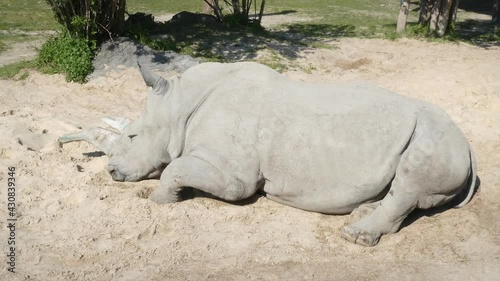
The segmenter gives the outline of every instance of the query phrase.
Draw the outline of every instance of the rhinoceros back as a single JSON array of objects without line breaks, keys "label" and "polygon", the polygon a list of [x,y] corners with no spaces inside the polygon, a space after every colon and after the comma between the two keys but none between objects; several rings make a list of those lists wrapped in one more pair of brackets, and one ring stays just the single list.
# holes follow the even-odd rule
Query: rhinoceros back
[{"label": "rhinoceros back", "polygon": [[[205,147],[211,146],[219,155],[234,150],[251,158],[257,157],[259,170],[265,180],[264,191],[278,201],[301,208],[316,211],[335,213],[348,212],[361,203],[374,198],[384,190],[394,176],[396,167],[402,153],[409,143],[417,123],[419,113],[426,104],[371,85],[360,83],[341,83],[330,85],[320,85],[291,81],[261,65],[246,64],[243,68],[223,65],[219,72],[208,67],[201,71],[206,74],[205,87],[213,89],[199,117],[203,127],[212,127],[210,132],[217,136],[219,144],[203,143]],[[209,78],[213,72],[225,74],[219,79]],[[249,168],[236,161],[233,166],[241,165],[243,171]],[[199,141],[194,141],[197,145],[201,145]]]}]

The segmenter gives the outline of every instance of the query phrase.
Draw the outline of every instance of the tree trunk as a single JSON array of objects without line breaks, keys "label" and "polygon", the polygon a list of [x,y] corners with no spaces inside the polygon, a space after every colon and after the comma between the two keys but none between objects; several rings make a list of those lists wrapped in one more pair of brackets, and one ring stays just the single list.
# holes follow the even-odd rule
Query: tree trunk
[{"label": "tree trunk", "polygon": [[[430,15],[430,20],[428,21],[430,33],[435,35],[438,37],[442,37],[450,31],[452,26],[452,23],[455,22],[458,8],[459,0],[432,0],[432,7]],[[426,24],[426,12],[423,11],[423,9],[429,10],[428,8],[430,7],[426,0],[422,0],[421,5],[421,12],[419,20],[419,23]]]},{"label": "tree trunk", "polygon": [[406,28],[407,17],[409,9],[410,1],[408,0],[404,0],[402,4],[401,5],[399,14],[397,22],[397,28],[396,32],[399,33],[403,32]]},{"label": "tree trunk", "polygon": [[262,19],[265,5],[265,3],[267,1],[263,0],[262,0],[261,3],[260,9],[258,17],[258,21],[260,25]]},{"label": "tree trunk", "polygon": [[126,4],[126,0],[115,0],[114,2],[113,0],[114,10],[113,8],[114,13],[112,13],[112,19],[110,25],[110,31],[119,34],[123,33],[125,25],[125,16]]},{"label": "tree trunk", "polygon": [[242,14],[246,16],[247,19],[248,17],[248,11],[247,2],[246,0],[242,0],[241,3],[241,10]]},{"label": "tree trunk", "polygon": [[450,19],[448,23],[448,27],[447,27],[449,31],[452,29],[452,25],[456,20],[458,10],[459,0],[454,0],[456,1],[453,1],[450,13]]},{"label": "tree trunk", "polygon": [[493,23],[500,24],[500,0],[494,0],[493,8],[492,19]]},{"label": "tree trunk", "polygon": [[235,15],[240,14],[241,11],[240,6],[239,0],[232,0],[232,4],[233,12]]},{"label": "tree trunk", "polygon": [[433,0],[433,6],[431,12],[430,20],[430,24],[429,29],[431,33],[434,33],[436,30],[439,17],[439,13],[442,0]]},{"label": "tree trunk", "polygon": [[449,25],[450,16],[452,4],[453,0],[442,0],[441,3],[441,7],[437,24],[437,33],[438,37],[443,37],[447,30]]},{"label": "tree trunk", "polygon": [[430,0],[420,0],[420,11],[418,23],[424,25],[428,24],[429,20],[429,11],[431,7],[430,2]]}]

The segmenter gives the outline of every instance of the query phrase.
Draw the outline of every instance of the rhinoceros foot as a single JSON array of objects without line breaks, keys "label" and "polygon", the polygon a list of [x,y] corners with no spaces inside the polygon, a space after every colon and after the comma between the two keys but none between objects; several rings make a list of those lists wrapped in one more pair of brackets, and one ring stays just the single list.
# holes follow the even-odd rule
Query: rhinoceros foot
[{"label": "rhinoceros foot", "polygon": [[161,205],[163,204],[167,204],[174,203],[180,201],[178,196],[171,194],[160,188],[156,188],[149,196],[149,199],[152,201],[157,203]]},{"label": "rhinoceros foot", "polygon": [[382,234],[377,234],[364,231],[361,230],[354,226],[346,226],[348,227],[344,227],[341,231],[341,234],[343,238],[352,243],[364,246],[375,246],[379,242],[381,235]]}]

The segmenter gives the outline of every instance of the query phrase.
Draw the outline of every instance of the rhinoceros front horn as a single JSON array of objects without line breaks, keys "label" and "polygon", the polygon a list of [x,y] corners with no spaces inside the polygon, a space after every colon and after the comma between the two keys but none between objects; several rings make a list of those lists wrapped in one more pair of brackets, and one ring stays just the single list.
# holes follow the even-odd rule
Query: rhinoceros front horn
[{"label": "rhinoceros front horn", "polygon": [[141,65],[138,61],[137,63],[139,68],[142,76],[145,83],[148,87],[152,87],[154,95],[155,94],[164,94],[168,89],[169,84],[167,80],[156,74],[149,69],[145,67],[141,66]]},{"label": "rhinoceros front horn", "polygon": [[91,144],[100,149],[106,154],[109,154],[114,142],[116,141],[119,136],[119,134],[115,132],[101,128],[97,127],[93,127],[82,131],[62,136],[58,139],[61,144],[76,141],[86,141]]}]

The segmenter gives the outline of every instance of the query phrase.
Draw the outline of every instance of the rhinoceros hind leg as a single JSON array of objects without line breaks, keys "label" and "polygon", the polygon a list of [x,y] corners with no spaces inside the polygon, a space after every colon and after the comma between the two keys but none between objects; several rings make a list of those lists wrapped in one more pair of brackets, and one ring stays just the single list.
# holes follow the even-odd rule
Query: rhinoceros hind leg
[{"label": "rhinoceros hind leg", "polygon": [[396,232],[404,219],[417,205],[417,199],[412,193],[407,193],[403,190],[394,191],[395,185],[393,181],[393,185],[389,192],[374,210],[369,215],[362,218],[355,223],[345,227],[342,230],[342,237],[347,240],[353,243],[365,246],[375,246],[379,241],[380,237],[384,234],[392,233]]},{"label": "rhinoceros hind leg", "polygon": [[382,235],[397,232],[402,222],[414,208],[427,209],[447,203],[459,193],[468,177],[468,167],[451,169],[445,166],[454,160],[443,147],[449,145],[443,142],[436,145],[433,149],[429,149],[429,141],[425,138],[412,144],[402,155],[389,191],[372,213],[356,222],[342,229],[342,236],[347,240],[354,243],[367,246],[375,246]]}]

